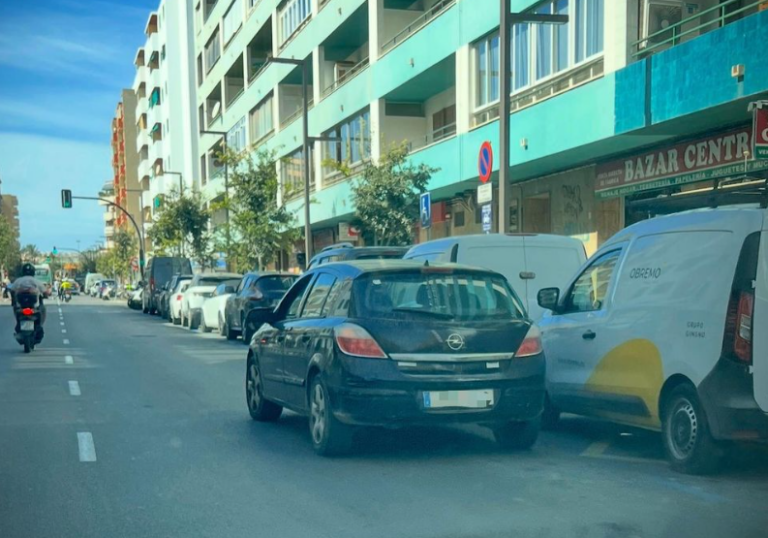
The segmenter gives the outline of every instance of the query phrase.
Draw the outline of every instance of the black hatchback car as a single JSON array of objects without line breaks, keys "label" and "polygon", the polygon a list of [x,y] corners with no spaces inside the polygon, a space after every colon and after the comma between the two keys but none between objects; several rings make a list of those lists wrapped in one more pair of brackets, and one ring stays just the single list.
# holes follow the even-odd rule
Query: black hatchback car
[{"label": "black hatchback car", "polygon": [[480,423],[491,427],[499,444],[511,448],[529,448],[537,439],[544,399],[545,367],[539,332],[527,317],[521,303],[503,276],[491,271],[451,264],[431,266],[412,261],[374,260],[328,264],[309,271],[296,282],[276,308],[251,310],[246,322],[254,329],[247,360],[246,391],[248,410],[255,421],[275,421],[284,407],[308,416],[313,447],[318,454],[328,455],[349,450],[353,426],[397,426],[413,424]]},{"label": "black hatchback car", "polygon": [[225,307],[225,315],[223,333],[228,340],[234,340],[238,334],[243,333],[243,342],[247,343],[252,333],[243,330],[243,323],[249,311],[254,308],[267,307],[273,308],[282,298],[297,278],[297,275],[289,273],[265,272],[250,272],[243,276],[235,291],[227,300]]}]

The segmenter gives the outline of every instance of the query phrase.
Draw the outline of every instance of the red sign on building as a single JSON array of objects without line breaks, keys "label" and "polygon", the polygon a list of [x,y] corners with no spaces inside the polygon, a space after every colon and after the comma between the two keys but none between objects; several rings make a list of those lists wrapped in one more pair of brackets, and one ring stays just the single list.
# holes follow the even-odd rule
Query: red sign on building
[{"label": "red sign on building", "polygon": [[766,106],[754,109],[753,114],[754,148],[755,159],[768,159],[768,102]]}]

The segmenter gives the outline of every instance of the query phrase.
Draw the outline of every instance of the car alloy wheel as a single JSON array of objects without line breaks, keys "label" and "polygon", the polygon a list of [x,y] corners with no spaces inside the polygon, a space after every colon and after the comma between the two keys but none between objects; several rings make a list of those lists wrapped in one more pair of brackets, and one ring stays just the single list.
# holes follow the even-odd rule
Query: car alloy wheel
[{"label": "car alloy wheel", "polygon": [[333,456],[347,453],[351,448],[353,437],[352,428],[338,421],[334,415],[328,391],[319,375],[312,378],[309,394],[309,404],[310,409],[309,426],[313,448],[317,454],[324,456]]},{"label": "car alloy wheel", "polygon": [[319,382],[313,387],[311,403],[310,428],[313,441],[316,445],[322,444],[324,438],[327,420],[326,401],[323,388]]},{"label": "car alloy wheel", "polygon": [[247,405],[251,418],[256,421],[265,422],[269,422],[276,421],[280,416],[282,412],[282,407],[268,400],[263,397],[261,378],[257,361],[253,358],[249,357],[247,362],[246,381],[246,397]]},{"label": "car alloy wheel", "polygon": [[226,334],[224,330],[224,322],[223,322],[221,314],[219,314],[218,317],[218,332],[220,336],[226,336]]}]

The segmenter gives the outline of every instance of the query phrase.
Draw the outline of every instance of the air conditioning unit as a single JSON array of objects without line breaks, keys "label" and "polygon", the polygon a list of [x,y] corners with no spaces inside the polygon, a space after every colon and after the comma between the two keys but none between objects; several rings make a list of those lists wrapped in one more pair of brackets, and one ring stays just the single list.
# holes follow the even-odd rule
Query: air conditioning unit
[{"label": "air conditioning unit", "polygon": [[[683,19],[684,13],[688,16],[686,6],[686,2],[682,0],[647,0],[645,3],[643,27],[645,40],[641,44],[640,48],[645,48],[665,41],[673,37],[673,33],[671,29],[666,32],[662,31],[678,23]],[[671,42],[664,44],[672,47]]]},{"label": "air conditioning unit", "polygon": [[334,67],[334,81],[339,82],[343,80],[355,65],[356,64],[352,62],[337,62]]}]

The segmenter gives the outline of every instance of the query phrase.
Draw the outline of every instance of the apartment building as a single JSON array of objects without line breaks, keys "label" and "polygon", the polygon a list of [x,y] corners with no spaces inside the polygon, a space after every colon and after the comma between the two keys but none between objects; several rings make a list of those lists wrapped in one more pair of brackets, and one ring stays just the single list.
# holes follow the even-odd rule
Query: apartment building
[{"label": "apartment building", "polygon": [[[751,0],[512,0],[513,12],[568,15],[567,25],[514,24],[511,33],[511,197],[508,232],[561,233],[582,239],[589,253],[626,224],[653,215],[705,203],[696,193],[764,177],[767,161],[755,157],[749,103],[768,95],[768,57],[755,47],[768,39],[768,2]],[[302,60],[309,64],[309,136],[339,139],[312,143],[310,155],[312,201],[311,222],[315,250],[339,240],[354,240],[344,235],[355,211],[352,195],[353,175],[367,159],[375,160],[394,143],[407,142],[411,161],[439,168],[428,185],[433,200],[431,237],[481,232],[482,226],[476,195],[479,149],[488,140],[498,156],[499,61],[499,0],[197,0],[194,7],[195,73],[199,130],[226,132],[228,146],[238,149],[251,145],[278,151],[282,202],[296,214],[297,224],[303,226],[301,68],[268,62],[270,56]],[[219,134],[199,134],[199,188],[207,200],[216,200],[224,190],[223,170],[214,157],[224,142]],[[326,165],[330,159],[352,166],[351,178]],[[498,159],[494,159],[491,182],[498,184]],[[494,192],[494,227],[498,221],[498,195]],[[415,229],[415,240],[425,240],[426,231]]]},{"label": "apartment building", "polygon": [[99,193],[99,197],[105,201],[99,201],[99,203],[104,209],[103,217],[104,221],[104,229],[105,249],[111,249],[114,245],[114,238],[117,228],[117,224],[120,212],[111,205],[105,202],[117,203],[117,191],[114,180],[108,180],[103,185]]},{"label": "apartment building", "polygon": [[136,73],[133,86],[136,97],[135,117],[136,129],[137,175],[140,186],[145,192],[142,198],[142,215],[146,232],[151,226],[153,212],[162,202],[162,197],[181,189],[192,188],[199,174],[197,162],[197,137],[191,133],[197,133],[195,85],[193,74],[194,50],[192,2],[188,0],[162,0],[156,11],[150,13],[145,28],[146,44],[137,51],[135,59]]}]

